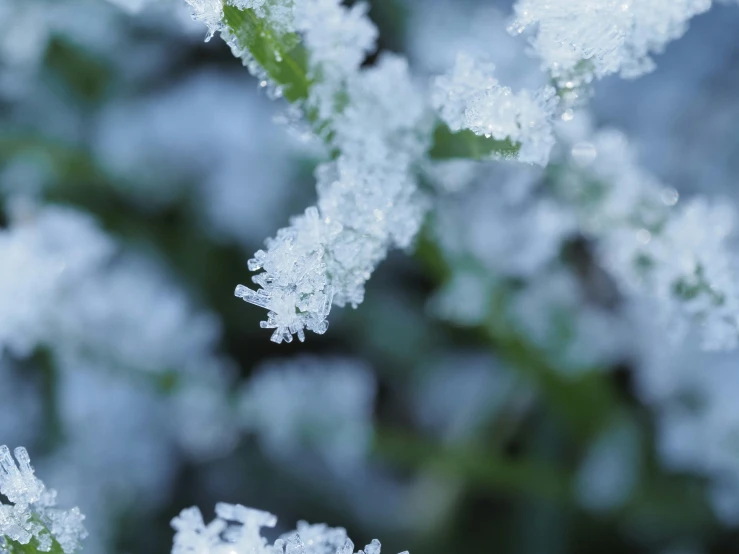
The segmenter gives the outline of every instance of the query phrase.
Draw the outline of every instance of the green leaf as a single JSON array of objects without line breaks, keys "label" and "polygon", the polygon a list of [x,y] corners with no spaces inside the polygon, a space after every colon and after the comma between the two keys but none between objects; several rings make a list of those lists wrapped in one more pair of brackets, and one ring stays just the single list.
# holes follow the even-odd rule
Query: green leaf
[{"label": "green leaf", "polygon": [[224,9],[224,21],[239,46],[246,49],[277,86],[281,87],[283,96],[291,103],[306,99],[311,85],[307,70],[307,53],[300,43],[300,37],[293,33],[280,33],[270,27],[267,21],[259,17],[250,9],[240,9],[225,4]]},{"label": "green leaf", "polygon": [[514,143],[507,139],[503,140],[498,140],[477,135],[468,129],[457,132],[452,132],[447,125],[442,123],[436,127],[433,137],[433,144],[429,153],[432,158],[439,160],[455,158],[463,158],[477,160],[496,158],[511,159],[517,156],[520,148],[519,144]]}]

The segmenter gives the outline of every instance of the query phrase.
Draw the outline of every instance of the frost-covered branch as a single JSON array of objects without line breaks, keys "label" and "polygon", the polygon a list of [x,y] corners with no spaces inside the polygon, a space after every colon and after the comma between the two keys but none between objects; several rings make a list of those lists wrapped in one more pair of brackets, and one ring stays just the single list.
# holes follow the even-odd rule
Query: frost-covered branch
[{"label": "frost-covered branch", "polygon": [[[299,522],[296,529],[283,535],[271,544],[263,535],[261,529],[274,527],[277,522],[276,516],[263,511],[255,510],[239,505],[220,503],[216,505],[216,519],[205,525],[200,509],[194,507],[183,510],[172,522],[175,533],[172,554],[218,554],[225,552],[238,554],[355,554],[354,545],[343,528],[331,528],[324,524],[309,524],[303,521]],[[379,541],[374,540],[362,550],[358,550],[357,554],[380,554],[381,546]]]},{"label": "frost-covered branch", "polygon": [[[420,228],[427,205],[416,184],[415,167],[428,151],[433,133],[425,99],[413,86],[405,59],[384,54],[374,66],[360,69],[364,57],[375,49],[376,29],[367,17],[364,3],[347,8],[339,0],[261,1],[222,1],[190,0],[194,17],[208,25],[209,37],[219,31],[235,53],[275,96],[284,96],[335,153],[335,158],[316,169],[318,204],[297,217],[249,261],[251,271],[264,271],[252,279],[261,289],[238,285],[235,296],[268,310],[267,320],[260,325],[273,330],[273,342],[291,341],[294,334],[304,341],[306,330],[324,334],[332,306],[357,305],[363,301],[365,282],[390,248],[408,248]],[[518,141],[528,141],[534,102],[522,95],[514,109],[513,122],[506,127],[480,133],[483,143],[462,135],[460,143],[491,152],[500,146],[504,154],[518,153]],[[489,120],[494,110],[510,112],[504,90],[499,97],[480,104]],[[524,160],[543,159],[539,151],[532,155],[524,144]],[[440,133],[449,139],[454,133]]]},{"label": "frost-covered branch", "polygon": [[15,448],[15,461],[6,445],[1,445],[0,450],[0,491],[10,503],[5,504],[0,501],[0,552],[10,554],[29,551],[20,545],[28,545],[32,548],[31,552],[61,552],[71,554],[80,548],[80,542],[87,534],[82,524],[84,517],[77,508],[65,510],[56,507],[56,491],[46,488],[43,482],[35,476],[26,449],[21,447]]}]

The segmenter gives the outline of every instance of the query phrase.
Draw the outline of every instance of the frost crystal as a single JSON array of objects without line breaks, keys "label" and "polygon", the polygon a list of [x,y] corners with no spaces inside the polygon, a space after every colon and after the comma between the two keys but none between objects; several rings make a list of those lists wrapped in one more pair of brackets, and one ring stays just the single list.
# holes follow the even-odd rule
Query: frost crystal
[{"label": "frost crystal", "polygon": [[392,56],[383,56],[376,66],[359,73],[347,81],[348,107],[335,117],[333,143],[342,153],[336,160],[319,166],[316,172],[319,205],[307,209],[304,215],[293,218],[289,227],[280,230],[275,238],[266,241],[267,249],[258,251],[248,264],[250,271],[264,270],[252,280],[262,288],[256,292],[240,284],[235,293],[237,297],[268,310],[268,317],[261,327],[273,329],[272,340],[276,342],[291,341],[293,333],[304,341],[304,329],[324,334],[328,325],[327,318],[333,304],[356,306],[363,301],[365,283],[391,247],[407,248],[420,228],[426,206],[413,177],[412,163],[425,146],[415,130],[424,114],[424,103],[411,84],[406,61]]},{"label": "frost crystal", "polygon": [[[183,510],[172,522],[175,533],[172,554],[354,554],[354,545],[343,528],[331,528],[324,524],[311,525],[302,521],[298,523],[297,529],[283,535],[272,544],[260,534],[262,529],[276,526],[277,518],[271,514],[239,505],[220,503],[216,505],[216,519],[206,525],[198,508],[194,507]],[[380,554],[380,542],[374,539],[365,549],[356,554]]]},{"label": "frost crystal", "polygon": [[454,131],[469,129],[478,135],[497,140],[508,140],[521,146],[517,157],[520,161],[546,166],[550,151],[555,141],[552,128],[552,121],[558,102],[555,88],[546,86],[533,93],[527,89],[514,94],[509,87],[501,86],[493,76],[494,64],[477,62],[467,55],[459,53],[452,74],[440,76],[435,79],[431,102],[445,123]]},{"label": "frost crystal", "polygon": [[35,475],[26,449],[21,447],[14,449],[15,461],[6,445],[1,445],[0,450],[0,492],[8,499],[9,504],[0,503],[0,552],[14,552],[13,546],[6,541],[12,541],[25,545],[34,542],[38,551],[49,552],[56,542],[66,554],[70,554],[79,548],[79,541],[86,537],[86,532],[82,524],[84,517],[76,507],[68,511],[56,508],[56,491],[47,488]]},{"label": "frost crystal", "polygon": [[[231,4],[242,9],[250,9],[278,34],[299,33],[308,53],[308,76],[312,81],[308,98],[297,106],[310,113],[318,133],[340,154],[334,161],[321,165],[316,172],[319,203],[295,218],[248,261],[250,271],[263,271],[251,279],[261,288],[255,291],[241,284],[234,290],[237,297],[268,310],[267,318],[260,326],[274,330],[271,339],[278,343],[305,339],[305,329],[322,335],[327,329],[331,306],[358,305],[364,298],[364,284],[391,247],[408,248],[420,226],[427,205],[417,188],[412,166],[426,148],[419,127],[425,119],[425,101],[412,85],[404,59],[386,54],[371,68],[359,69],[367,54],[374,50],[378,31],[367,16],[368,6],[361,2],[347,8],[340,0],[233,0]],[[222,27],[222,4],[198,0],[188,0],[195,10],[195,17],[207,23],[211,34],[220,29],[233,51],[266,84],[270,83],[269,75],[258,65],[236,35]],[[277,97],[281,88],[273,83]]]},{"label": "frost crystal", "polygon": [[563,90],[576,89],[596,78],[616,73],[629,79],[653,70],[654,64],[649,54],[660,53],[667,43],[682,36],[686,30],[689,19],[709,9],[712,0],[516,0],[514,19],[509,28],[510,33],[518,34],[530,27],[536,27],[536,35],[530,40],[534,50],[542,62],[542,68],[549,72]]},{"label": "frost crystal", "polygon": [[223,28],[223,8],[224,0],[185,0],[191,7],[193,20],[203,22],[209,30],[205,41],[209,41],[215,34]]},{"label": "frost crystal", "polygon": [[362,2],[356,3],[350,8],[343,7],[342,0],[296,0],[295,5],[295,29],[304,36],[303,42],[309,53],[311,69],[315,76],[335,87],[338,80],[344,79],[357,71],[367,54],[374,50],[377,37],[377,29],[367,16],[368,5]]}]

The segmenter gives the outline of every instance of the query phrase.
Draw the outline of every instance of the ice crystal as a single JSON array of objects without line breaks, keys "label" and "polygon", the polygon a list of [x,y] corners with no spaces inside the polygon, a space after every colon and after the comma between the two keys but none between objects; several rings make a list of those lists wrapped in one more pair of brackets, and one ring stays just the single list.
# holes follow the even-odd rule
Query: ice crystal
[{"label": "ice crystal", "polygon": [[[376,386],[370,370],[363,364],[356,361],[333,358],[300,357],[295,359],[269,362],[260,367],[244,387],[240,396],[240,409],[243,428],[257,433],[261,442],[273,456],[285,459],[294,454],[296,448],[307,448],[317,451],[324,461],[337,468],[346,468],[363,460],[372,437],[372,413]],[[276,412],[274,406],[281,406]]]},{"label": "ice crystal", "polygon": [[0,552],[9,552],[14,551],[8,541],[13,541],[25,545],[33,541],[38,551],[49,552],[56,542],[66,554],[70,554],[80,548],[80,540],[85,538],[86,532],[82,524],[84,517],[77,508],[65,510],[56,507],[56,491],[47,488],[34,474],[26,448],[19,447],[14,450],[15,461],[6,445],[1,445],[0,450],[0,492],[9,500],[8,504],[0,503]]},{"label": "ice crystal", "polygon": [[[216,505],[216,519],[206,525],[198,508],[194,507],[183,510],[172,522],[175,533],[172,554],[219,554],[227,552],[231,554],[354,554],[354,545],[343,528],[331,528],[324,524],[311,525],[305,522],[299,522],[297,529],[283,535],[272,544],[261,535],[261,529],[275,527],[277,518],[271,514],[239,505],[220,503]],[[356,554],[380,554],[380,542],[374,539],[365,549]]]},{"label": "ice crystal", "polygon": [[345,78],[355,73],[369,52],[374,51],[377,35],[377,29],[367,16],[368,5],[360,1],[349,8],[342,5],[342,0],[297,0],[295,4],[295,29],[304,36],[303,42],[309,53],[312,72],[322,80],[334,81]]},{"label": "ice crystal", "polygon": [[[367,17],[367,6],[361,2],[347,8],[338,0],[259,1],[239,0],[232,3],[242,9],[250,9],[277,33],[299,32],[308,53],[309,77],[313,80],[306,106],[317,118],[319,132],[340,154],[335,161],[323,164],[316,170],[319,203],[295,218],[248,261],[250,271],[264,271],[252,279],[261,288],[256,291],[240,284],[234,292],[238,298],[269,310],[263,328],[273,329],[272,341],[289,343],[295,334],[302,342],[306,329],[320,334],[326,332],[331,305],[357,305],[363,301],[364,284],[390,247],[408,247],[419,228],[426,205],[417,189],[411,166],[425,149],[418,129],[426,108],[422,98],[411,84],[406,61],[394,56],[383,56],[374,67],[360,70],[364,57],[375,48],[377,29]],[[243,56],[248,68],[267,84],[270,77],[254,60],[236,35],[222,26],[222,4],[215,9],[206,2],[191,0],[198,18],[204,20],[211,31],[222,30],[235,55]]]},{"label": "ice crystal", "polygon": [[629,78],[637,77],[653,69],[654,63],[649,55],[660,53],[669,42],[683,35],[691,18],[709,9],[712,0],[516,0],[515,16],[509,28],[510,32],[518,34],[531,27],[537,28],[530,44],[542,62],[542,68],[549,72],[562,88],[571,90],[588,83],[593,79],[616,73]]},{"label": "ice crystal", "polygon": [[405,60],[385,55],[375,67],[360,72],[347,82],[348,107],[336,117],[333,142],[342,154],[334,161],[323,164],[316,170],[318,205],[307,209],[303,215],[293,218],[289,227],[280,230],[275,238],[266,240],[267,249],[258,251],[248,264],[251,271],[265,270],[252,278],[261,288],[258,292],[241,285],[236,290],[236,296],[268,310],[268,317],[261,327],[273,329],[272,340],[276,342],[291,341],[294,334],[304,341],[304,329],[320,333],[326,332],[331,305],[358,305],[364,298],[364,284],[391,247],[407,248],[420,228],[426,205],[417,188],[411,165],[424,147],[415,130],[424,113],[423,103],[411,83]]},{"label": "ice crystal", "polygon": [[208,30],[206,41],[209,41],[215,34],[223,28],[223,10],[224,0],[186,0],[191,8],[193,20],[201,22],[205,24]]},{"label": "ice crystal", "polygon": [[460,53],[451,74],[437,77],[434,82],[432,104],[452,131],[468,129],[478,135],[497,140],[508,140],[521,146],[517,158],[523,162],[547,165],[549,153],[555,142],[552,127],[552,120],[558,101],[555,89],[547,86],[533,92],[525,89],[515,94],[509,87],[501,86],[493,76],[494,65],[486,62],[478,62],[464,53]]}]

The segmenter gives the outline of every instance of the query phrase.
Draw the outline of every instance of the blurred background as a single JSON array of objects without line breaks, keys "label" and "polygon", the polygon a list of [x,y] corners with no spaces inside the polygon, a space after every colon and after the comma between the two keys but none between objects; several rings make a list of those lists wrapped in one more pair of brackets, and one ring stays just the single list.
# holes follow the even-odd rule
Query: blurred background
[{"label": "blurred background", "polygon": [[[589,255],[590,246],[552,205],[532,199],[530,191],[548,177],[538,170],[498,163],[450,163],[427,168],[427,179],[442,198],[414,253],[394,252],[373,275],[359,309],[334,309],[327,334],[277,346],[259,326],[264,311],[233,298],[235,284],[248,282],[247,259],[293,215],[315,202],[313,169],[327,154],[321,145],[279,121],[286,105],[271,100],[219,39],[204,43],[205,29],[191,21],[185,2],[116,3],[99,0],[0,0],[0,240],[0,444],[27,446],[39,476],[58,492],[61,505],[80,505],[90,530],[86,553],[163,553],[171,549],[170,519],[186,506],[199,505],[209,516],[216,501],[235,502],[276,513],[285,532],[299,519],[345,527],[359,546],[378,536],[385,552],[439,553],[727,553],[739,550],[739,353],[705,354],[691,337],[672,343],[645,305],[623,297]],[[698,192],[731,204],[739,200],[739,8],[720,5],[693,20],[686,35],[656,58],[657,70],[636,81],[607,78],[595,86],[592,121],[625,132],[643,168],[687,198]],[[406,54],[420,86],[451,67],[460,48],[491,57],[501,81],[515,87],[543,82],[536,61],[526,57],[526,43],[505,33],[512,3],[501,0],[372,0],[370,16],[380,29],[380,48]],[[462,249],[480,262],[475,269],[448,262]],[[506,309],[490,310],[490,282]]]}]

